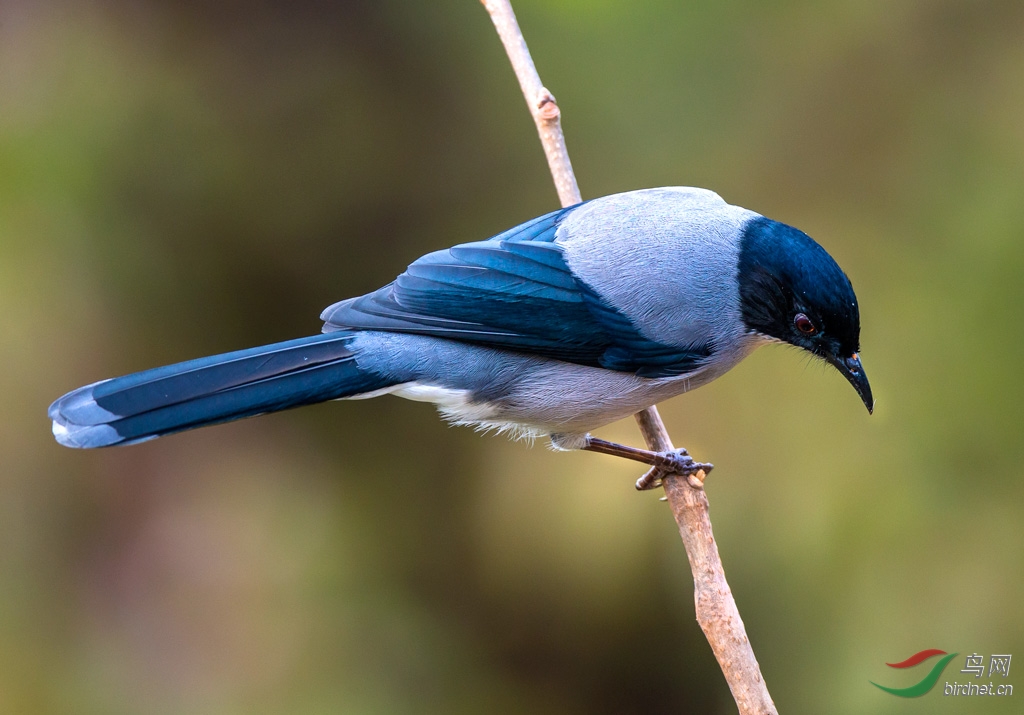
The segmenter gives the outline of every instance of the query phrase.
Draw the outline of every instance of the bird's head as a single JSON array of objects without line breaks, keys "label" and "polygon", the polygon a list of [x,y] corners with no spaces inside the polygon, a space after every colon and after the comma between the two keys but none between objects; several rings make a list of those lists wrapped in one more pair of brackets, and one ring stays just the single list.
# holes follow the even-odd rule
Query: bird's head
[{"label": "bird's head", "polygon": [[871,413],[874,404],[870,386],[858,355],[860,326],[858,303],[848,278],[828,253],[811,238],[799,230],[763,217],[756,217],[746,224],[741,235],[738,277],[743,320],[748,330],[801,348],[833,365],[850,382]]}]

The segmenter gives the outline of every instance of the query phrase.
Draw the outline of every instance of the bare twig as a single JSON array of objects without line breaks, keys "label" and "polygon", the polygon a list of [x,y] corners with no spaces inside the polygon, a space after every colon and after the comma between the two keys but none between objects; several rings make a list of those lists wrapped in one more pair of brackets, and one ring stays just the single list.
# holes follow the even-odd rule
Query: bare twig
[{"label": "bare twig", "polygon": [[[673,476],[663,479],[665,493],[671,508],[689,559],[694,582],[696,617],[720,665],[741,714],[778,715],[763,678],[725,574],[712,529],[706,492],[702,488],[696,488],[683,477]],[[650,449],[657,451],[671,451],[674,447],[657,410],[652,407],[635,415],[641,431]]]},{"label": "bare twig", "polygon": [[[696,617],[721,667],[741,715],[777,715],[777,711],[765,684],[729,586],[713,535],[707,498],[700,475],[688,477],[671,476],[664,478],[664,489],[688,556],[694,581]],[[569,159],[560,123],[560,111],[552,95],[542,84],[516,19],[509,0],[480,0],[490,15],[508,55],[537,127],[562,207],[580,203],[581,197]],[[672,451],[674,447],[656,408],[652,406],[636,415],[640,430],[650,449],[659,452]]]},{"label": "bare twig", "polygon": [[537,128],[561,204],[565,207],[580,203],[581,197],[568,154],[560,124],[560,110],[554,97],[542,84],[523,36],[520,30],[509,0],[480,0],[490,15],[508,55]]}]

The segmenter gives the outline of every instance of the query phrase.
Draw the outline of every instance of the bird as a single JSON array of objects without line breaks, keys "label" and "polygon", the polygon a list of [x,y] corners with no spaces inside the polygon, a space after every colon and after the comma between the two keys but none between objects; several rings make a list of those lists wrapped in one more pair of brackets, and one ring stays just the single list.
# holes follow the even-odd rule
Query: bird
[{"label": "bird", "polygon": [[557,450],[583,449],[647,462],[656,478],[669,473],[690,474],[713,465],[695,462],[684,449],[661,454],[592,437],[598,428],[715,380],[765,343],[793,345],[834,367],[853,387],[870,413],[875,403],[860,357],[860,309],[849,278],[822,246],[800,230],[725,201],[713,190],[666,186],[609,195],[550,212],[487,239],[432,252],[412,262],[392,283],[365,295],[337,302],[323,311],[321,334],[175,364],[90,384],[61,396],[48,408],[56,441],[70,448],[90,448],[134,444],[186,430],[324,401],[365,399],[386,394],[433,403],[449,421],[526,439],[547,438]]}]

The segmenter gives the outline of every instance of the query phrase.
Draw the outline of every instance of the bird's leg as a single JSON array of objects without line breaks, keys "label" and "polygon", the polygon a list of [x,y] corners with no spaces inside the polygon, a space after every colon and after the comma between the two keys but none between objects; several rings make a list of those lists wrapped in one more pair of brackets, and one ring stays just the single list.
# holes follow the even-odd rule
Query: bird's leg
[{"label": "bird's leg", "polygon": [[691,486],[702,486],[703,479],[713,468],[712,464],[695,462],[689,455],[686,449],[679,449],[668,452],[654,452],[649,450],[627,446],[588,436],[587,443],[581,448],[590,451],[625,458],[651,465],[651,469],[637,480],[636,490],[647,490],[660,487],[664,477],[674,474],[686,477]]}]

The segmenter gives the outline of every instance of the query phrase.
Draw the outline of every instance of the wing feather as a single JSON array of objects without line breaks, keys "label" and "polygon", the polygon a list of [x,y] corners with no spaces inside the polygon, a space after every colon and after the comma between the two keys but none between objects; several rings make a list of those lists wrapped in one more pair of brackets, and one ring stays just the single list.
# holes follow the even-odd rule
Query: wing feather
[{"label": "wing feather", "polygon": [[324,311],[325,331],[355,329],[413,333],[538,354],[580,364],[634,373],[648,378],[685,374],[699,368],[711,354],[713,344],[678,346],[662,345],[645,337],[627,317],[572,273],[555,238],[559,223],[574,207],[536,218],[485,241],[469,243],[430,253],[411,264],[394,282],[368,295],[336,303]]}]

